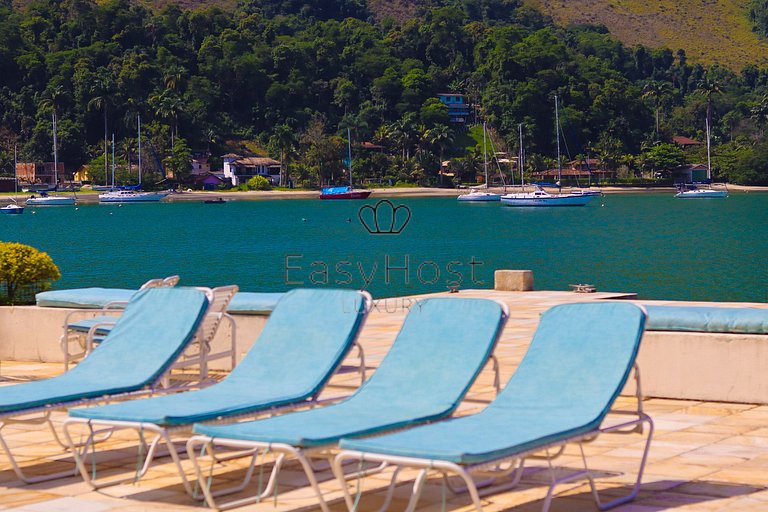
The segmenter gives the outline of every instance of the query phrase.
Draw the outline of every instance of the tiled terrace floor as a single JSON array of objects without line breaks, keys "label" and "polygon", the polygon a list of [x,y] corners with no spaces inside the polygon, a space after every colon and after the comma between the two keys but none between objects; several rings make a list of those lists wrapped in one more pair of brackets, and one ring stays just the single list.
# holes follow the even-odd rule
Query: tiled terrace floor
[{"label": "tiled terrace floor", "polygon": [[[655,421],[656,429],[640,497],[615,511],[649,512],[660,510],[691,510],[768,511],[768,406],[648,399],[643,406]],[[17,482],[4,456],[0,454],[0,509],[32,512],[187,511],[203,507],[185,495],[170,459],[161,459],[140,482],[92,491],[77,476],[32,486]],[[511,316],[497,350],[501,364],[502,382],[506,382],[523,355],[542,311],[559,303],[610,298],[610,294],[576,294],[565,292],[506,293],[487,291],[461,291],[461,297],[476,296],[495,298],[509,303]],[[612,495],[627,491],[632,485],[643,444],[642,435],[604,435],[585,447],[591,467],[599,472],[598,486]],[[389,347],[403,319],[409,299],[392,299],[379,303],[370,316],[361,336],[369,368],[375,368]],[[518,488],[483,498],[486,511],[540,511],[550,476],[544,462],[533,462]],[[63,463],[52,461],[59,448],[47,431],[32,427],[12,425],[5,428],[7,439],[21,451],[24,467],[34,474],[60,470]],[[239,509],[244,511],[317,510],[316,502],[298,465],[291,463],[281,475],[278,498]],[[137,456],[133,437],[121,434],[108,442],[109,460],[100,466],[100,476],[115,473],[130,475],[136,471]],[[446,492],[440,479],[432,478],[424,492],[419,510],[472,510],[467,497]],[[586,480],[560,486],[552,511],[595,511]],[[52,376],[61,370],[60,365],[2,362],[0,385]],[[479,411],[493,398],[492,372],[486,369],[463,402],[459,415]],[[364,479],[360,512],[377,510],[383,497],[389,474]],[[357,384],[354,373],[336,375],[324,396],[349,394]],[[235,482],[245,464],[234,461],[214,469],[215,482]],[[321,485],[335,512],[345,510],[335,480],[326,477]],[[391,510],[402,510],[410,492],[412,473],[404,473]],[[579,468],[578,448],[571,446],[554,463],[556,468]],[[632,400],[620,397],[619,407],[632,407]],[[53,420],[60,424],[66,413],[56,413]]]}]

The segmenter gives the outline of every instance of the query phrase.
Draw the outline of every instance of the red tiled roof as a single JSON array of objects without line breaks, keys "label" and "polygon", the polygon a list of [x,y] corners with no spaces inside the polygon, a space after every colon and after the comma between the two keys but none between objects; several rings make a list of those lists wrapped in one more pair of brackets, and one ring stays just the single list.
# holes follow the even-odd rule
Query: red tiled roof
[{"label": "red tiled roof", "polygon": [[700,145],[704,143],[684,136],[672,136],[672,142],[678,145],[684,146],[689,145]]}]

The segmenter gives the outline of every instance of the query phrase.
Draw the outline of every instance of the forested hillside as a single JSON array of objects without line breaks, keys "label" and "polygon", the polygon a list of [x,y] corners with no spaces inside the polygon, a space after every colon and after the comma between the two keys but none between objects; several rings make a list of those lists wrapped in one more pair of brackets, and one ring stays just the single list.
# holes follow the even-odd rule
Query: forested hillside
[{"label": "forested hillside", "polygon": [[143,117],[147,166],[160,161],[180,178],[189,172],[189,150],[207,150],[218,156],[239,145],[285,161],[295,182],[311,187],[341,173],[347,127],[355,142],[372,141],[385,148],[384,152],[358,153],[354,165],[355,177],[437,184],[439,162],[450,157],[457,177],[473,175],[483,157],[467,146],[463,131],[448,122],[446,110],[435,95],[448,91],[466,94],[493,132],[496,143],[516,152],[517,126],[522,122],[530,170],[551,165],[555,145],[553,96],[560,96],[562,124],[570,156],[594,154],[626,178],[702,158],[702,153],[686,154],[668,143],[673,134],[702,139],[707,115],[711,119],[715,145],[715,176],[743,183],[768,182],[768,150],[764,130],[768,117],[768,68],[749,64],[738,70],[690,63],[682,50],[623,46],[600,25],[556,26],[547,16],[517,0],[445,0],[410,5],[414,16],[398,20],[363,0],[311,1],[242,0],[230,9],[203,6],[185,10],[172,3],[154,11],[126,0],[87,1],[35,0],[18,9],[10,0],[0,0],[0,168],[9,173],[14,141],[25,159],[50,160],[52,112],[58,114],[59,156],[69,170],[89,161],[95,179],[103,167],[104,135],[114,133],[121,162],[135,160],[137,114]]}]

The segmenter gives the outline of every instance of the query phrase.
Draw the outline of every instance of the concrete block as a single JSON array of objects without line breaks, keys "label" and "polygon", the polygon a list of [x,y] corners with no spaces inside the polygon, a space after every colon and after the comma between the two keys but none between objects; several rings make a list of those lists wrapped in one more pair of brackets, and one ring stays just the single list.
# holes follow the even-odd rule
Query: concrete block
[{"label": "concrete block", "polygon": [[533,290],[533,272],[530,270],[496,270],[494,274],[494,289],[498,291],[529,291]]}]

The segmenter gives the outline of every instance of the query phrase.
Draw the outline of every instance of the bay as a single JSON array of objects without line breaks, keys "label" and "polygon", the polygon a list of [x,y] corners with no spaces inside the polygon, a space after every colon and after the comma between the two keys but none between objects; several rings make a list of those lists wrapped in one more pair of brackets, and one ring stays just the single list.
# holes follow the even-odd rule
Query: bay
[{"label": "bay", "polygon": [[[244,291],[282,291],[301,286],[332,286],[369,289],[376,298],[447,290],[450,285],[462,288],[493,288],[493,269],[533,269],[535,289],[567,290],[569,284],[590,283],[600,291],[633,292],[646,299],[768,302],[768,194],[735,192],[726,200],[679,200],[668,194],[618,194],[597,198],[584,208],[509,208],[497,204],[460,204],[453,198],[390,198],[397,211],[393,229],[391,206],[372,196],[368,201],[271,200],[233,201],[218,206],[194,202],[30,208],[23,215],[0,218],[0,240],[23,242],[48,253],[60,268],[63,277],[52,285],[56,289],[94,286],[135,288],[147,279],[179,273],[182,284],[212,286],[235,283]],[[372,209],[378,205],[378,233]],[[400,233],[383,233],[401,228]]]}]

